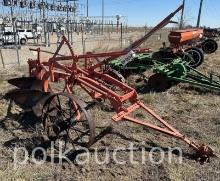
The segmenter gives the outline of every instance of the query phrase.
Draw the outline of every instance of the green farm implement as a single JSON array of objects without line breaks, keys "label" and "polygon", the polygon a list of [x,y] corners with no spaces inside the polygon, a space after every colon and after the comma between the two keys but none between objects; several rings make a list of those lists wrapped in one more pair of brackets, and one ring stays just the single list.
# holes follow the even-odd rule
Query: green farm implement
[{"label": "green farm implement", "polygon": [[188,63],[190,65],[191,60],[192,62],[192,57],[186,53],[187,54],[176,55],[176,57],[175,58],[159,59],[155,59],[154,57],[154,53],[138,53],[136,54],[133,52],[132,58],[127,62],[124,61],[119,58],[114,60],[109,63],[108,64],[109,67],[114,70],[121,74],[122,76],[126,78],[132,74],[136,73],[139,74],[143,73],[144,72],[149,69],[153,68],[156,65],[164,65],[169,64],[174,61],[173,60],[177,59]]},{"label": "green farm implement", "polygon": [[214,73],[210,73],[208,76],[191,67],[185,62],[184,63],[181,59],[177,59],[172,62],[172,63],[168,64],[164,64],[160,63],[159,64],[155,64],[153,68],[153,71],[155,74],[151,76],[148,80],[148,84],[151,89],[157,91],[164,91],[170,88],[170,87],[179,83],[187,83],[193,86],[199,87],[215,91],[220,91],[220,81],[218,80],[220,76]]},{"label": "green farm implement", "polygon": [[164,91],[179,83],[187,83],[191,85],[208,89],[218,91],[220,91],[220,81],[215,79],[220,77],[216,74],[212,73],[207,76],[193,68],[189,64],[188,60],[189,56],[183,57],[182,58],[178,57],[171,60],[170,59],[164,62],[164,58],[162,61],[153,59],[152,54],[148,53],[141,53],[143,54],[136,55],[133,60],[129,62],[125,65],[123,62],[118,59],[112,61],[109,65],[112,69],[116,71],[126,78],[130,75],[135,73],[138,74],[143,74],[147,70],[152,69],[155,74],[148,78],[148,85],[151,90],[158,91]]},{"label": "green farm implement", "polygon": [[125,78],[132,74],[137,73],[139,74],[144,72],[148,69],[152,68],[154,64],[154,61],[157,61],[152,59],[152,54],[150,53],[142,53],[134,56],[132,60],[129,62],[125,63],[119,59],[116,59],[110,62],[108,65],[111,69],[116,71],[120,74]]}]

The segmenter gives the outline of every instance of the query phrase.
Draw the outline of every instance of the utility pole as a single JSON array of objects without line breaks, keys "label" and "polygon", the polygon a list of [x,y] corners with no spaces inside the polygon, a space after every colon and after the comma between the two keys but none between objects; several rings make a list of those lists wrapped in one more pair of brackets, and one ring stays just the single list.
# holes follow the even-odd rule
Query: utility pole
[{"label": "utility pole", "polygon": [[104,0],[102,0],[102,36],[104,32]]},{"label": "utility pole", "polygon": [[20,60],[19,55],[17,43],[18,45],[20,42],[19,37],[17,33],[16,24],[16,18],[14,16],[13,8],[12,4],[10,8],[11,12],[11,20],[13,29],[14,39],[15,46],[16,50],[17,56],[18,65],[20,66]]},{"label": "utility pole", "polygon": [[[70,37],[69,26],[69,8],[67,8],[67,23],[66,21],[67,25],[67,31],[68,37],[68,41],[70,41]],[[66,2],[66,6],[69,7],[69,1],[67,0]]]},{"label": "utility pole", "polygon": [[70,40],[70,25],[69,10],[69,2],[72,1],[74,2],[74,19],[75,17],[76,5],[76,1],[79,1],[77,0],[61,0],[58,2],[66,2],[67,9],[66,14],[66,22],[67,34],[69,42]]},{"label": "utility pole", "polygon": [[79,1],[77,0],[73,0],[74,4],[74,19],[76,16],[76,1]]},{"label": "utility pole", "polygon": [[89,15],[89,0],[87,0],[87,18]]},{"label": "utility pole", "polygon": [[183,8],[181,13],[180,26],[179,28],[182,29],[183,27],[184,16],[185,4],[185,0],[183,0]]},{"label": "utility pole", "polygon": [[43,16],[43,26],[44,36],[45,46],[48,46],[47,37],[47,33],[46,22],[47,20],[46,19],[45,10],[46,6],[45,8],[45,4],[44,0],[41,1],[43,12],[42,10]]},{"label": "utility pole", "polygon": [[199,11],[197,23],[197,27],[198,29],[200,25],[201,15],[203,3],[203,0],[200,1],[200,6]]}]

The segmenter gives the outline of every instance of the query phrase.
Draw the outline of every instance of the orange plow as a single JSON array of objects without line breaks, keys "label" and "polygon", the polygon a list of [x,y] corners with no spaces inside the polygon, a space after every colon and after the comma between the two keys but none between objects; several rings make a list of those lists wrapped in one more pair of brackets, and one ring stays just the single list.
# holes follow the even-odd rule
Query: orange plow
[{"label": "orange plow", "polygon": [[[74,87],[79,86],[90,95],[93,100],[109,100],[110,104],[114,109],[116,113],[111,119],[116,122],[123,121],[128,121],[151,129],[165,134],[180,140],[184,142],[194,149],[198,157],[204,161],[216,155],[210,147],[204,145],[200,145],[188,139],[187,137],[164,120],[142,102],[138,98],[137,92],[132,88],[125,84],[115,79],[101,71],[101,69],[97,72],[92,64],[90,68],[86,62],[89,59],[88,55],[84,57],[75,55],[69,43],[64,36],[63,39],[58,49],[50,59],[45,61],[40,59],[41,55],[41,49],[31,50],[38,52],[37,60],[29,59],[29,64],[30,78],[13,79],[8,81],[19,88],[13,93],[13,91],[5,96],[9,99],[12,99],[20,105],[29,103],[36,115],[41,116],[44,129],[50,139],[53,140],[57,139],[63,131],[68,131],[72,126],[75,130],[79,130],[76,136],[81,138],[74,138],[76,144],[87,146],[91,146],[94,141],[95,133],[95,125],[87,108],[85,103],[74,96]],[[147,120],[140,120],[131,114],[140,109],[147,115],[152,117],[159,124],[154,124]],[[49,84],[49,82],[64,82],[63,92],[59,93],[54,93]],[[66,44],[69,49],[71,54],[67,56],[60,55],[59,52],[63,45]],[[78,62],[82,63],[83,58],[85,61],[84,67],[78,66]],[[106,53],[104,61],[113,55]],[[93,53],[92,57],[103,57],[103,54],[94,55]],[[82,126],[82,122],[87,124],[88,126]]]}]

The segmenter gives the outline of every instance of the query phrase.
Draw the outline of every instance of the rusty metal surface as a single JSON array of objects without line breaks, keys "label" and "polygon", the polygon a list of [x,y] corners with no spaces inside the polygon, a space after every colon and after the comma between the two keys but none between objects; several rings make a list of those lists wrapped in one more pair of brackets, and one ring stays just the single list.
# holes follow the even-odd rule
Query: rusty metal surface
[{"label": "rusty metal surface", "polygon": [[151,90],[158,92],[163,92],[169,89],[170,87],[171,89],[172,82],[170,81],[164,76],[160,74],[155,74],[151,76],[150,76],[148,80],[148,85]]},{"label": "rusty metal surface", "polygon": [[[15,89],[6,93],[4,97],[6,99],[14,101],[15,103],[23,109],[25,110],[29,110],[35,107],[35,111],[37,110],[37,106],[38,108],[48,97],[49,99],[50,93],[46,93],[38,90],[29,90]],[[38,114],[39,116],[39,112],[35,112],[37,116]]]},{"label": "rusty metal surface", "polygon": [[[62,92],[63,93],[59,93],[51,95],[50,96],[45,103],[43,109],[43,113],[42,118],[43,124],[48,136],[51,140],[56,140],[63,131],[67,131],[71,129],[72,128],[75,132],[78,131],[77,134],[77,138],[74,138],[75,144],[77,144],[81,146],[89,147],[94,143],[95,135],[95,124],[90,113],[87,109],[87,105],[84,102],[73,95],[68,93]],[[63,106],[59,105],[61,100],[60,97],[62,96],[68,98],[71,103],[74,103],[76,110],[73,110],[72,114],[67,114],[67,112]],[[85,128],[89,130],[87,133],[83,133],[82,128],[81,126],[81,130],[75,129],[79,123],[85,124],[84,125],[89,128]],[[76,119],[75,119],[77,112],[77,111],[81,111],[81,113],[83,113],[85,117],[81,121]],[[79,136],[86,136],[84,135],[88,135],[88,140],[84,140]],[[73,109],[72,105],[68,103],[68,110],[69,110]],[[55,101],[56,98],[58,98],[58,102]],[[69,137],[73,136],[69,133]],[[49,118],[49,123],[48,121]]]},{"label": "rusty metal surface", "polygon": [[10,79],[9,78],[8,83],[15,86],[20,89],[24,89],[37,90],[41,91],[42,89],[42,81],[34,77],[19,77],[21,78],[16,78]]}]

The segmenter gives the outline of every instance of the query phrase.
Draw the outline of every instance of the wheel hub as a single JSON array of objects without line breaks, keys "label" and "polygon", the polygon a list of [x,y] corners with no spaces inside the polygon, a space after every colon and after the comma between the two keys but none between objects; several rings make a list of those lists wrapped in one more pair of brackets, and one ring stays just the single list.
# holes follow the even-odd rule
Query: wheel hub
[{"label": "wheel hub", "polygon": [[171,70],[170,71],[175,73],[172,73],[172,77],[173,76],[178,78],[185,77],[187,73],[187,69],[186,66],[185,66],[181,63],[175,63],[177,64],[173,64]]}]

